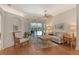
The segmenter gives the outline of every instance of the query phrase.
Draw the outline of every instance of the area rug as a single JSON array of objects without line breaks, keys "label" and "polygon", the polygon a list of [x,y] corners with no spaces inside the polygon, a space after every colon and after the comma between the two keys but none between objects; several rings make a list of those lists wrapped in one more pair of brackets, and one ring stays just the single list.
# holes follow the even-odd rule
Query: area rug
[{"label": "area rug", "polygon": [[54,46],[58,46],[59,45],[51,41],[49,41],[46,43],[45,43],[40,39],[37,37],[31,37],[30,42],[30,43],[36,47],[38,49],[42,48],[46,48]]}]

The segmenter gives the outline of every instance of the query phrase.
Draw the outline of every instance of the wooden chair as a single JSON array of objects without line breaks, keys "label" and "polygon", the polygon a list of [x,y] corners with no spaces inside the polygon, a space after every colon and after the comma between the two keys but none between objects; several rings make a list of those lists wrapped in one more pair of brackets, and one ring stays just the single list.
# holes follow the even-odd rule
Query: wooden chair
[{"label": "wooden chair", "polygon": [[75,48],[76,44],[76,38],[73,32],[72,35],[72,39],[70,41],[70,46],[72,49],[74,45]]},{"label": "wooden chair", "polygon": [[14,46],[24,46],[22,45],[27,44],[25,43],[29,41],[29,40],[24,38],[20,38],[16,36],[16,32],[13,32],[14,44]]},{"label": "wooden chair", "polygon": [[14,46],[19,45],[20,47],[20,38],[17,38],[15,34],[15,32],[13,32],[14,44]]},{"label": "wooden chair", "polygon": [[70,39],[68,34],[66,33],[64,33],[63,36],[63,44],[68,44],[69,43],[69,39]]},{"label": "wooden chair", "polygon": [[68,45],[72,48],[74,47],[72,46],[76,44],[76,39],[74,35],[75,34],[69,34],[65,33],[63,36],[63,43]]}]

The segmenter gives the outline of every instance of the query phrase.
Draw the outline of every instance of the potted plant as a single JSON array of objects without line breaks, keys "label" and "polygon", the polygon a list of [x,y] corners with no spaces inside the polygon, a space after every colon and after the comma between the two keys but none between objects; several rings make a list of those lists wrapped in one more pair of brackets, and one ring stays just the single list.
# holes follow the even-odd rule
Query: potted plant
[{"label": "potted plant", "polygon": [[30,32],[25,32],[24,34],[24,38],[28,38],[31,34]]}]

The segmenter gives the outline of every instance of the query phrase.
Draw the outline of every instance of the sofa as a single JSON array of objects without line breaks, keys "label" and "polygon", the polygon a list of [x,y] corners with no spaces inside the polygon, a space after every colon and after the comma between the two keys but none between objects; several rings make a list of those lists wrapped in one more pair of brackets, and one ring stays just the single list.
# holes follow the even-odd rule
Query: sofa
[{"label": "sofa", "polygon": [[61,43],[63,43],[63,36],[64,32],[54,32],[52,36],[53,36],[52,41],[53,41],[60,44]]}]

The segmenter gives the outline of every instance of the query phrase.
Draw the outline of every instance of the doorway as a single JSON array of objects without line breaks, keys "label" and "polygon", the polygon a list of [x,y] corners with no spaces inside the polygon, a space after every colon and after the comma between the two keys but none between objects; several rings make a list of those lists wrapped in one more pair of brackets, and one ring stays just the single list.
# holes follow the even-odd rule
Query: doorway
[{"label": "doorway", "polygon": [[43,35],[43,24],[41,23],[31,23],[31,33],[34,37],[35,36]]}]

